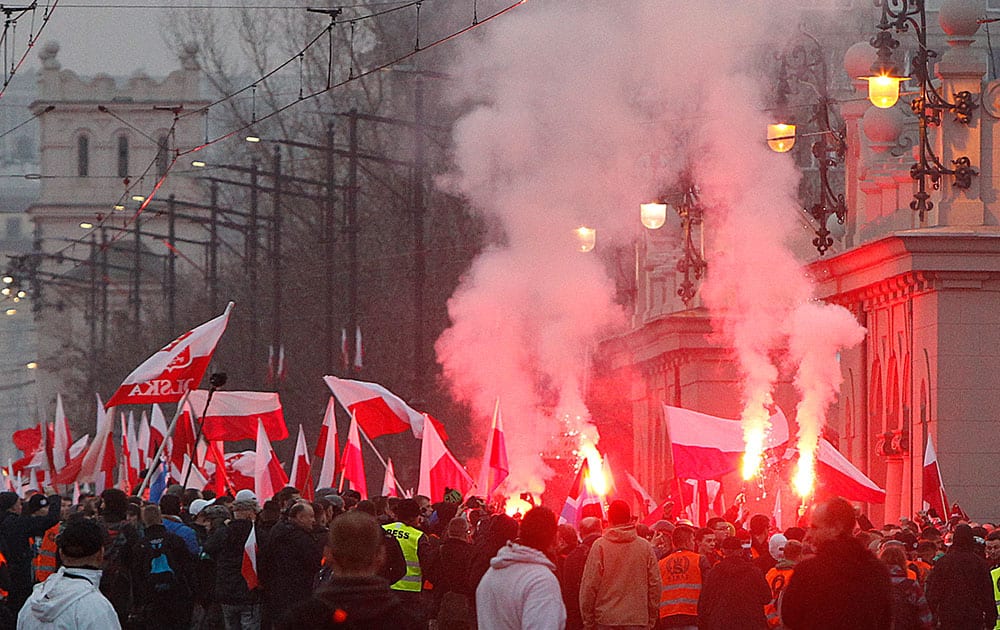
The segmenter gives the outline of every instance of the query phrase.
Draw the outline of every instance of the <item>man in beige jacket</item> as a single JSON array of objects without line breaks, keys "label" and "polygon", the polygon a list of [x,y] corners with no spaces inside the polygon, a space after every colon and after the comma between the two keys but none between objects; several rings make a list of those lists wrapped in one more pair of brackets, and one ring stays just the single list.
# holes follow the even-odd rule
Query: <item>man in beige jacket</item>
[{"label": "man in beige jacket", "polygon": [[608,514],[609,528],[594,542],[586,562],[580,592],[580,603],[584,626],[588,630],[651,630],[657,622],[661,587],[661,581],[654,549],[650,543],[637,535],[628,504],[623,501],[614,501],[609,507]]}]

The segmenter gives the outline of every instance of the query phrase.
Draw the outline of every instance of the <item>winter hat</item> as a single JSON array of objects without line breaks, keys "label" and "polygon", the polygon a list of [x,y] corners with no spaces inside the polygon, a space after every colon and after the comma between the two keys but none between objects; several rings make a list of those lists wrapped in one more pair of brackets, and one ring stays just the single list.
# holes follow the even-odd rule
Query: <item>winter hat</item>
[{"label": "winter hat", "polygon": [[48,499],[43,494],[37,493],[30,497],[24,510],[27,515],[33,514],[49,504]]},{"label": "winter hat", "polygon": [[952,547],[956,549],[961,549],[970,550],[974,548],[974,535],[972,529],[969,525],[963,523],[956,526],[953,534]]},{"label": "winter hat", "polygon": [[208,505],[199,514],[206,519],[227,519],[232,516],[229,509],[222,505]]},{"label": "winter hat", "polygon": [[233,512],[242,511],[253,511],[255,514],[261,510],[255,499],[250,499],[248,500],[241,500],[233,502],[231,506]]},{"label": "winter hat", "polygon": [[15,492],[7,491],[3,492],[0,492],[0,511],[5,511],[11,509],[17,502],[19,498]]},{"label": "winter hat", "polygon": [[192,517],[197,516],[207,507],[210,505],[210,502],[203,499],[194,499],[188,508],[188,512]]},{"label": "winter hat", "polygon": [[242,489],[237,492],[235,496],[236,501],[246,501],[251,500],[256,502],[257,498],[253,491],[246,489]]},{"label": "winter hat", "polygon": [[103,528],[94,520],[83,518],[68,519],[57,537],[57,547],[62,556],[70,558],[84,558],[96,554],[103,546],[105,533]]},{"label": "winter hat", "polygon": [[768,547],[770,555],[777,561],[784,559],[784,549],[788,539],[782,534],[778,533],[771,536],[769,540]]}]

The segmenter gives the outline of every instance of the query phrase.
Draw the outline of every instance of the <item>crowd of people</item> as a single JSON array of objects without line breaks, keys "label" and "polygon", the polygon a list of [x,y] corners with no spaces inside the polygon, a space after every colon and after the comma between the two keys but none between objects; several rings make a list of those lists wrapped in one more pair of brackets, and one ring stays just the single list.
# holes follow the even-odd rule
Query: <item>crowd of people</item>
[{"label": "crowd of people", "polygon": [[808,526],[777,531],[764,514],[734,523],[717,516],[700,528],[683,519],[662,520],[647,528],[622,500],[588,513],[576,525],[561,523],[550,509],[539,506],[516,518],[453,492],[434,505],[427,497],[362,499],[356,492],[318,489],[313,500],[305,500],[297,488],[286,487],[262,505],[248,489],[224,497],[174,486],[153,503],[111,488],[73,504],[56,495],[0,493],[0,628],[184,628],[237,630],[323,628],[650,630],[654,628],[715,630],[788,629],[901,630],[918,629],[979,630],[996,628],[1000,593],[1000,529],[954,518],[937,526],[907,520],[877,529],[843,499],[832,499],[814,508]]}]

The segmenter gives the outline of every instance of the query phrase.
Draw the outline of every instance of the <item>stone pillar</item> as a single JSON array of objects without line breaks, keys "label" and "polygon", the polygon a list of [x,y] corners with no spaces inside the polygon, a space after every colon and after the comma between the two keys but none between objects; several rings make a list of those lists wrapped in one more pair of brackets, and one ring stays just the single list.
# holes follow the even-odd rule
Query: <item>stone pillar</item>
[{"label": "stone pillar", "polygon": [[[940,92],[945,101],[954,102],[956,94],[962,91],[971,92],[978,106],[967,125],[957,121],[951,112],[942,112],[942,124],[933,143],[944,167],[953,168],[952,160],[962,156],[968,157],[976,170],[982,172],[982,87],[987,65],[982,51],[972,48],[979,25],[976,20],[985,14],[985,0],[946,0],[941,7],[939,20],[949,45],[936,68],[937,76],[941,79]],[[952,177],[944,177],[942,184],[942,195],[938,205],[937,220],[939,225],[975,226],[985,224],[985,208],[979,192],[983,184],[981,175],[973,178],[971,188],[965,190],[954,187]]]},{"label": "stone pillar", "polygon": [[843,66],[847,74],[852,80],[855,98],[841,103],[840,112],[846,126],[846,138],[847,152],[845,158],[845,200],[848,213],[845,223],[844,248],[851,248],[858,244],[856,238],[859,225],[864,224],[866,220],[866,208],[859,184],[865,167],[863,159],[861,121],[867,110],[872,107],[866,97],[868,82],[857,78],[870,73],[870,68],[875,59],[875,50],[868,41],[853,44],[845,53]]}]

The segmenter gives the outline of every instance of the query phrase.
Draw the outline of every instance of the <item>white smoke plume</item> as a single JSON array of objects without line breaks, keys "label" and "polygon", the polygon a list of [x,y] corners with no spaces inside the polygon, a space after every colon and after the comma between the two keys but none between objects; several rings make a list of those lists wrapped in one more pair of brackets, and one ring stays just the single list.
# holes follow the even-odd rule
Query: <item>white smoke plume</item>
[{"label": "white smoke plume", "polygon": [[[661,0],[595,1],[528,2],[485,28],[474,43],[463,46],[452,70],[455,100],[468,108],[454,132],[454,170],[439,183],[467,198],[477,210],[498,220],[505,237],[476,260],[448,305],[453,324],[437,342],[437,356],[456,396],[468,402],[486,427],[498,395],[502,402],[511,469],[510,488],[539,491],[549,473],[540,455],[551,438],[568,429],[596,439],[583,399],[587,357],[595,342],[627,320],[613,301],[614,286],[595,254],[611,243],[629,244],[639,234],[638,205],[675,184],[682,171],[690,170],[708,208],[709,272],[703,295],[727,341],[737,348],[749,414],[757,414],[768,404],[778,373],[770,355],[787,341],[785,326],[794,309],[812,294],[799,264],[784,246],[798,210],[795,193],[799,175],[788,157],[770,153],[762,139],[767,119],[760,106],[769,83],[747,77],[748,57],[777,23],[789,23],[798,7],[798,2],[697,3]],[[571,230],[585,224],[598,230],[597,252],[576,254]]]}]

